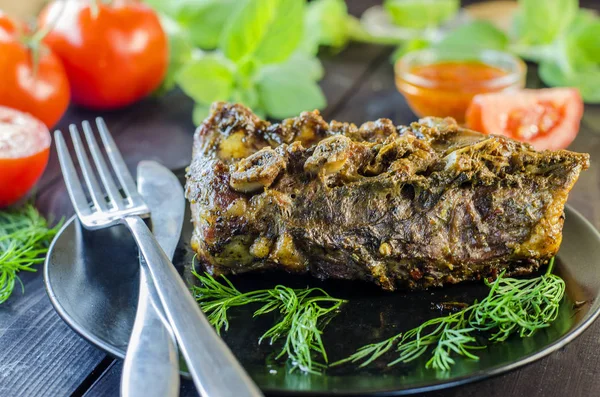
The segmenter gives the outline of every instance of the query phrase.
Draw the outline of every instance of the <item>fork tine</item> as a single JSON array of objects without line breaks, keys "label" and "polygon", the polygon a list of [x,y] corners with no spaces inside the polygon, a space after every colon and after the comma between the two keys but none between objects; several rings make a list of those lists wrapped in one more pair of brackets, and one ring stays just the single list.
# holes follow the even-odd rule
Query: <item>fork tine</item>
[{"label": "fork tine", "polygon": [[124,201],[118,189],[115,184],[100,150],[90,125],[88,121],[83,121],[82,124],[83,130],[91,153],[101,179],[111,202],[115,208],[123,209],[124,205]]},{"label": "fork tine", "polygon": [[72,123],[69,128],[74,147],[82,173],[91,197],[98,211],[106,211],[107,207],[104,195],[98,183],[86,154],[77,126]]},{"label": "fork tine", "polygon": [[57,130],[55,132],[55,139],[59,161],[65,183],[67,189],[75,210],[79,217],[85,216],[91,213],[89,203],[86,197],[67,147],[61,131]]},{"label": "fork tine", "polygon": [[136,185],[112,137],[109,132],[104,120],[100,117],[96,118],[96,123],[102,140],[109,158],[122,187],[128,196],[133,200],[141,198],[138,193]]}]

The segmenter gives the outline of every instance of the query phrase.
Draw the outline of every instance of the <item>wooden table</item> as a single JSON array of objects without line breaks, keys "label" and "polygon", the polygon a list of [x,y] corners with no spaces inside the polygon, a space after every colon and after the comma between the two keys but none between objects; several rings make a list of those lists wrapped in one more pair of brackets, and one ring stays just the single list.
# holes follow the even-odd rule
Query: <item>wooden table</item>
[{"label": "wooden table", "polygon": [[[42,272],[21,274],[25,287],[25,295],[16,290],[11,299],[0,307],[0,397],[22,396],[118,396],[122,361],[112,358],[88,343],[70,329],[58,316],[52,307],[43,286]],[[360,123],[382,117],[389,118],[399,125],[414,121],[415,117],[395,88],[389,48],[357,44],[353,44],[336,56],[324,54],[322,58],[327,72],[322,83],[329,105],[323,112],[325,118]],[[554,396],[600,396],[600,322],[596,322],[581,336],[558,352],[514,372],[477,383],[427,394],[428,397],[473,396],[531,397]],[[193,128],[191,120],[192,102],[179,92],[173,92],[161,98],[152,98],[120,111],[103,114],[131,169],[142,159],[158,160],[174,170],[190,163]],[[595,226],[600,228],[600,168],[595,160],[600,157],[600,107],[587,106],[580,133],[570,149],[592,153],[592,167],[582,175],[568,202],[587,217]],[[58,217],[71,214],[72,210],[64,198],[64,185],[60,175],[56,154],[53,150],[48,168],[39,184],[38,207],[47,215]],[[57,128],[65,130],[68,124],[98,116],[96,112],[72,108]],[[351,11],[358,16],[372,1],[349,1]],[[181,396],[197,396],[196,391],[190,381],[182,381]],[[529,85],[538,86],[539,82],[532,72]]]}]

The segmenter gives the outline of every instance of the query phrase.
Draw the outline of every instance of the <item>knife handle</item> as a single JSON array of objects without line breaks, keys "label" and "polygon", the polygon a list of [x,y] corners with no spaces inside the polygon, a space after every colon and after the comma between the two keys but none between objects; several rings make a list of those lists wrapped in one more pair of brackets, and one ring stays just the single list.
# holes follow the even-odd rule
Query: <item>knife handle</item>
[{"label": "knife handle", "polygon": [[184,282],[142,219],[136,216],[124,217],[124,222],[131,231],[142,255],[146,261],[164,310],[177,340],[182,353],[187,362],[189,371],[201,395],[211,397],[229,396],[234,397],[258,397],[263,395],[223,341],[217,334],[204,315]]},{"label": "knife handle", "polygon": [[147,266],[144,260],[140,258],[140,287],[136,317],[126,353],[121,380],[121,397],[177,397],[179,393],[179,386],[180,378],[177,346],[172,331],[151,297],[151,290],[154,286],[148,274]]}]

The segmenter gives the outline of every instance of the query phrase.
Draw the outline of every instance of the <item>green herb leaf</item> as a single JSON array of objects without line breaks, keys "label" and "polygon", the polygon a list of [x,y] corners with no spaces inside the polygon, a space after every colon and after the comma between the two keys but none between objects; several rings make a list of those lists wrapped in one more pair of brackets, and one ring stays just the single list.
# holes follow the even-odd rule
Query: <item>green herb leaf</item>
[{"label": "green herb leaf", "polygon": [[246,0],[240,4],[230,17],[222,35],[219,47],[228,58],[236,62],[247,56],[251,55],[259,45],[266,33],[269,26],[275,18],[279,0],[254,0],[250,1]]},{"label": "green herb leaf", "polygon": [[9,211],[0,211],[0,304],[5,302],[12,294],[15,286],[15,282],[19,281],[18,272],[22,271],[35,272],[36,270],[33,266],[44,261],[44,256],[47,252],[49,243],[63,224],[61,222],[53,228],[49,228],[46,221],[32,205],[27,205],[17,210]]},{"label": "green herb leaf", "polygon": [[566,46],[571,64],[575,66],[586,66],[594,64],[600,64],[600,20],[597,18],[589,19],[583,17],[577,19],[570,30],[566,39],[567,43]]},{"label": "green herb leaf", "polygon": [[458,49],[468,50],[487,49],[503,50],[507,47],[509,40],[506,34],[487,21],[474,21],[460,26],[456,29],[448,33],[445,37],[435,44],[436,48],[453,50]]},{"label": "green herb leaf", "polygon": [[600,103],[600,65],[592,65],[576,69],[565,70],[564,66],[555,61],[543,61],[539,66],[538,72],[540,77],[545,84],[556,87],[575,87],[579,90],[584,102],[597,104]]},{"label": "green herb leaf", "polygon": [[578,0],[519,0],[520,15],[518,21],[518,27],[519,41],[523,43],[531,45],[542,44],[549,44],[568,29],[576,16],[578,11]]},{"label": "green herb leaf", "polygon": [[187,95],[191,97],[196,101],[207,105],[214,101],[223,101],[228,100],[233,90],[235,66],[228,60],[222,56],[216,53],[203,53],[197,55],[195,58],[182,67],[176,78],[177,83]]},{"label": "green herb leaf", "polygon": [[189,0],[183,2],[177,10],[176,15],[177,20],[189,33],[191,41],[197,46],[203,49],[213,49],[218,46],[223,29],[233,10],[239,2],[235,0]]},{"label": "green herb leaf", "polygon": [[303,111],[310,111],[316,109],[323,109],[326,105],[326,99],[318,84],[311,79],[304,71],[300,70],[301,64],[296,65],[288,64],[282,68],[277,65],[275,65],[262,69],[257,81],[257,88],[260,102],[268,115],[275,118],[281,119],[296,115]]},{"label": "green herb leaf", "polygon": [[224,54],[233,61],[238,62],[244,58],[253,56],[265,63],[279,62],[286,59],[296,48],[302,36],[303,12],[304,3],[300,0],[251,0],[237,6],[237,11],[230,17],[222,35],[220,47]]},{"label": "green herb leaf", "polygon": [[193,47],[185,30],[174,20],[170,17],[161,13],[160,18],[161,24],[167,35],[169,40],[169,61],[166,75],[158,91],[158,95],[167,92],[175,86],[175,80],[178,73],[182,66],[191,59]]},{"label": "green herb leaf", "polygon": [[460,6],[460,0],[385,0],[383,6],[395,24],[401,26],[409,28],[420,29],[437,26],[456,15]]},{"label": "green herb leaf", "polygon": [[425,39],[416,38],[408,41],[404,44],[397,47],[393,53],[391,57],[392,62],[395,62],[403,56],[408,53],[414,51],[427,48],[431,46],[431,42]]},{"label": "green herb leaf", "polygon": [[335,49],[340,49],[344,47],[349,39],[347,21],[349,17],[346,3],[342,0],[315,0],[307,5],[305,17],[305,31],[302,48],[309,54],[316,54],[320,45],[329,46]]},{"label": "green herb leaf", "polygon": [[302,16],[304,13],[305,0],[280,0],[280,4],[276,12],[275,18],[269,26],[265,35],[256,50],[255,56],[257,60],[265,64],[282,62],[288,59],[298,46],[303,35],[304,23]]},{"label": "green herb leaf", "polygon": [[196,103],[194,106],[192,116],[193,123],[197,126],[199,126],[208,116],[210,112],[210,106],[206,104],[202,103]]}]

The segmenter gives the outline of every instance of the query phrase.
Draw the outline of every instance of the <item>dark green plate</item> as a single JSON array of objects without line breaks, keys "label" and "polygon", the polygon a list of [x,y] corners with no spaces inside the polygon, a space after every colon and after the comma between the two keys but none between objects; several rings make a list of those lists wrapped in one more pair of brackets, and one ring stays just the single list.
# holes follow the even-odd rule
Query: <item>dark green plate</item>
[{"label": "dark green plate", "polygon": [[[268,318],[252,319],[253,306],[233,311],[230,331],[223,337],[253,378],[265,392],[278,394],[349,395],[397,395],[444,388],[478,380],[517,368],[540,358],[560,348],[578,336],[599,314],[600,304],[597,299],[600,292],[600,236],[593,226],[574,210],[567,208],[563,242],[558,257],[556,272],[566,280],[567,295],[558,318],[551,326],[526,339],[516,337],[478,352],[479,361],[458,358],[455,366],[448,372],[424,369],[424,360],[388,368],[382,360],[365,369],[358,369],[351,365],[333,369],[321,376],[289,372],[284,363],[274,361],[273,354],[276,348],[267,344],[257,345],[258,338],[273,322]],[[138,271],[137,248],[126,230],[120,227],[94,232],[84,231],[74,219],[70,219],[53,242],[45,264],[45,283],[51,301],[62,318],[77,332],[96,346],[119,358],[123,358],[134,319],[138,288]],[[381,340],[403,330],[407,330],[439,314],[435,304],[450,301],[471,302],[486,295],[488,289],[481,283],[468,283],[441,289],[412,293],[386,293],[367,283],[334,281],[322,282],[308,277],[272,273],[236,277],[231,279],[241,290],[267,287],[279,283],[295,287],[320,286],[334,296],[350,300],[329,324],[324,334],[324,342],[331,362],[345,357],[364,344]],[[189,248],[192,225],[186,221],[174,261],[188,282],[193,282],[189,270],[193,254]],[[68,198],[62,190],[43,194],[51,196],[52,205],[64,208],[68,205]],[[573,302],[585,302],[576,309]]]}]

